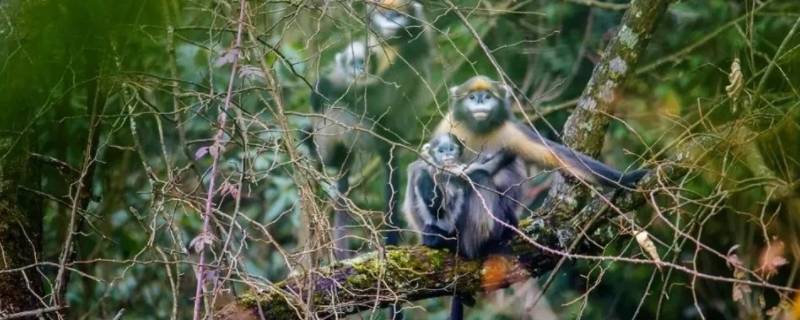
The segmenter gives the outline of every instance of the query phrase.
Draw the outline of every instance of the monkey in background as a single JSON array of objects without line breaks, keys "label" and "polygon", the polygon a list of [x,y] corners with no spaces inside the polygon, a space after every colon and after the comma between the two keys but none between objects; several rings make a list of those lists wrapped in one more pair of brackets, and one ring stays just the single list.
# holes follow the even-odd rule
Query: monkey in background
[{"label": "monkey in background", "polygon": [[351,220],[343,206],[342,196],[349,188],[348,181],[352,159],[351,150],[366,151],[379,155],[384,165],[385,185],[385,211],[390,231],[386,234],[385,245],[396,245],[399,241],[396,219],[399,192],[397,155],[392,154],[392,143],[375,137],[371,132],[392,142],[403,143],[419,134],[420,121],[416,118],[421,113],[427,90],[423,88],[432,46],[422,7],[418,2],[406,0],[381,0],[367,3],[369,32],[364,41],[355,41],[336,56],[331,72],[317,81],[311,100],[312,109],[323,117],[313,119],[312,148],[325,166],[336,169],[342,174],[337,183],[338,197],[334,221],[335,252],[338,258],[350,257],[346,227]]},{"label": "monkey in background", "polygon": [[484,76],[475,76],[464,83],[450,89],[450,111],[435,129],[435,134],[451,133],[464,143],[467,150],[474,152],[495,152],[499,150],[505,150],[529,163],[544,169],[556,169],[578,179],[595,185],[608,186],[618,188],[635,188],[636,183],[646,174],[648,170],[639,170],[624,174],[586,155],[544,138],[533,129],[513,119],[510,107],[510,89],[503,85]]},{"label": "monkey in background", "polygon": [[[424,146],[421,154],[423,158],[412,163],[408,169],[408,183],[403,208],[406,219],[419,234],[423,245],[434,248],[447,248],[468,259],[476,259],[503,252],[508,241],[512,238],[518,222],[516,214],[522,194],[518,181],[522,181],[524,172],[515,163],[515,157],[506,155],[502,151],[498,154],[483,157],[474,163],[462,164],[463,147],[453,135],[445,134],[436,136]],[[451,306],[451,319],[458,320],[463,319],[463,301],[471,301],[472,297],[454,294]],[[509,180],[495,184],[497,178]]]}]

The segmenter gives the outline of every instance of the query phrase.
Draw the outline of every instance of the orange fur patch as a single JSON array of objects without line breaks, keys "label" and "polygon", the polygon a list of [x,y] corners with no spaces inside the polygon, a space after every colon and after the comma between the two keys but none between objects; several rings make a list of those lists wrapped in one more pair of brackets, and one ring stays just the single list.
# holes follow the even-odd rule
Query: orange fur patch
[{"label": "orange fur patch", "polygon": [[474,91],[478,91],[489,90],[493,88],[493,84],[488,81],[484,78],[480,77],[476,78],[473,78],[473,79],[467,88],[469,92]]},{"label": "orange fur patch", "polygon": [[375,3],[380,7],[388,9],[397,9],[408,4],[408,0],[376,0]]},{"label": "orange fur patch", "polygon": [[506,142],[508,148],[528,163],[533,163],[541,167],[549,169],[558,168],[562,166],[561,162],[555,152],[552,148],[531,139],[511,123],[508,123],[502,127],[503,132],[497,135]]},{"label": "orange fur patch", "polygon": [[486,258],[483,262],[481,272],[481,288],[487,292],[506,287],[513,283],[528,279],[531,275],[520,266],[516,258],[504,255],[493,255]]},{"label": "orange fur patch", "polygon": [[528,137],[525,133],[520,131],[511,121],[507,122],[496,130],[487,134],[481,135],[475,134],[453,118],[452,113],[448,113],[442,121],[438,125],[434,133],[435,135],[449,133],[455,135],[464,145],[466,149],[476,153],[485,150],[493,151],[505,148],[514,153],[528,163],[532,163],[543,168],[549,169],[564,168],[570,169],[571,167],[559,157],[553,148],[544,145]]}]

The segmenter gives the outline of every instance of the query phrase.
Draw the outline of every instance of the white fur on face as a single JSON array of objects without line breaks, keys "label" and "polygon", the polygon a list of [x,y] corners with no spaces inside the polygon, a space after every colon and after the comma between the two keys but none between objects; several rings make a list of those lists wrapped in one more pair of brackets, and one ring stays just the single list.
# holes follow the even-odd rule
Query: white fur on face
[{"label": "white fur on face", "polygon": [[386,38],[392,37],[396,35],[400,29],[405,28],[409,23],[409,18],[404,14],[397,11],[376,9],[372,16],[372,22],[377,32],[382,36]]},{"label": "white fur on face", "polygon": [[484,120],[488,117],[490,112],[495,108],[499,107],[499,100],[489,94],[489,98],[484,99],[482,102],[478,102],[478,98],[471,98],[473,95],[469,95],[464,97],[462,101],[464,108],[471,113],[473,117],[477,120]]},{"label": "white fur on face", "polygon": [[356,81],[356,80],[365,76],[367,72],[366,65],[366,57],[367,47],[363,42],[355,41],[350,44],[350,45],[337,55],[336,59],[337,63],[337,67],[339,70],[345,77],[348,82]]}]

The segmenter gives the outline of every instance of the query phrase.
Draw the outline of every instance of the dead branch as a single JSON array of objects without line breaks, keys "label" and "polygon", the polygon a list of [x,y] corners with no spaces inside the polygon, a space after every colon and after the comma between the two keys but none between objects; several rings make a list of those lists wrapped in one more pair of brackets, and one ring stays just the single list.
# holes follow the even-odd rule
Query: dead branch
[{"label": "dead branch", "polygon": [[[513,282],[551,270],[561,258],[578,258],[659,264],[689,272],[680,266],[638,259],[581,255],[565,249],[564,237],[558,233],[568,230],[572,234],[590,234],[599,218],[612,204],[616,210],[630,210],[643,203],[640,197],[624,195],[610,200],[621,200],[610,204],[607,198],[599,197],[590,200],[586,206],[570,210],[579,218],[571,221],[534,218],[521,221],[517,236],[511,244],[513,258],[508,258],[506,277],[486,284],[487,267],[476,261],[464,261],[449,253],[422,247],[397,247],[375,252],[331,266],[293,275],[277,285],[243,295],[237,301],[227,305],[214,316],[218,319],[278,319],[303,318],[303,302],[313,301],[315,315],[321,318],[341,316],[392,304],[460,293],[472,293],[504,287]],[[624,16],[618,33],[608,46],[601,62],[595,69],[574,113],[566,124],[565,139],[570,146],[594,155],[600,148],[609,119],[603,115],[614,103],[614,93],[622,84],[642,55],[648,39],[656,23],[665,11],[669,0],[633,1]],[[641,190],[655,189],[665,180],[657,172],[669,172],[669,176],[677,177],[684,172],[674,165],[649,175],[643,183]],[[596,241],[610,241],[610,239],[592,239]],[[575,252],[587,252],[578,248]]]}]

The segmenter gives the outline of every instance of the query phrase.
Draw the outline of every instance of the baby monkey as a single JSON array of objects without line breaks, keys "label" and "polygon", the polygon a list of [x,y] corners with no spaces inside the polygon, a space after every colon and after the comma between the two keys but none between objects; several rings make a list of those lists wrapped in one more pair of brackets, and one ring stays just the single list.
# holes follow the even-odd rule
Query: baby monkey
[{"label": "baby monkey", "polygon": [[[502,151],[492,155],[479,157],[475,163],[465,164],[461,162],[463,146],[452,134],[443,134],[435,137],[422,148],[422,158],[409,165],[407,188],[403,206],[407,221],[420,233],[422,244],[434,248],[447,248],[469,259],[481,258],[493,253],[501,252],[507,242],[513,235],[513,230],[518,224],[516,212],[521,194],[520,187],[507,187],[523,179],[514,155]],[[451,310],[451,319],[463,319],[463,300],[471,300],[470,297],[456,294],[453,298]],[[513,182],[497,181],[499,177]]]},{"label": "baby monkey", "polygon": [[476,259],[498,251],[504,243],[513,236],[513,229],[517,224],[516,211],[520,194],[519,188],[499,189],[494,178],[502,171],[514,171],[514,176],[521,174],[513,169],[514,156],[504,152],[478,158],[475,163],[465,164],[461,163],[463,147],[452,134],[443,134],[435,137],[423,147],[422,158],[409,165],[407,189],[403,207],[407,219],[421,235],[422,245],[434,248],[448,248],[469,259]]}]

